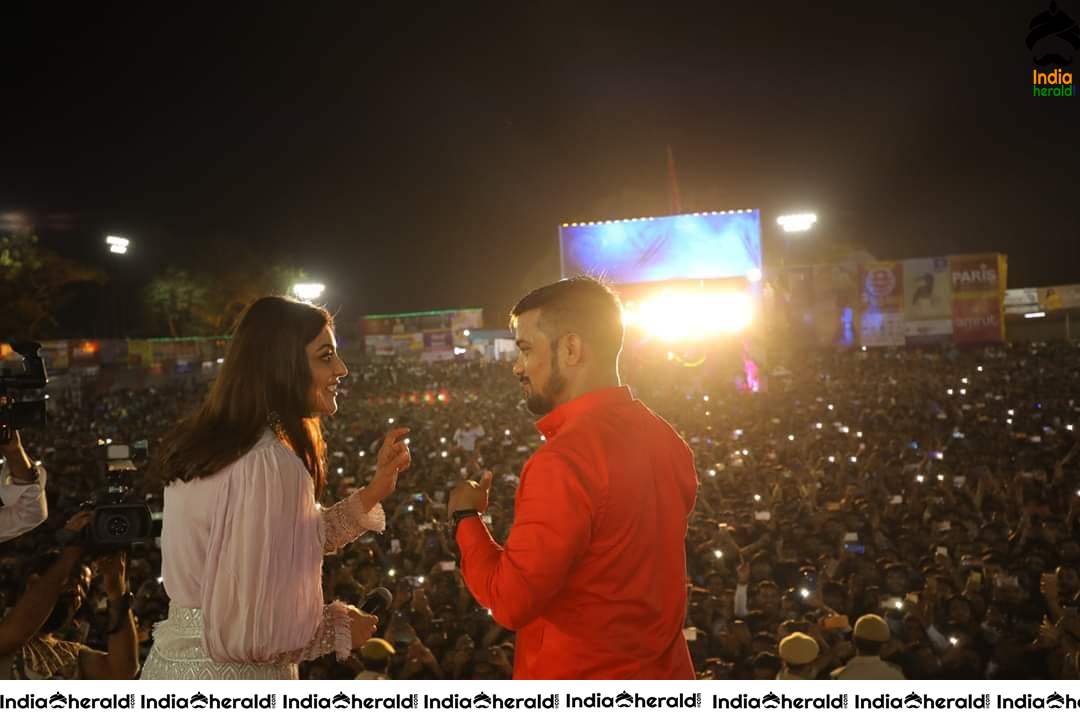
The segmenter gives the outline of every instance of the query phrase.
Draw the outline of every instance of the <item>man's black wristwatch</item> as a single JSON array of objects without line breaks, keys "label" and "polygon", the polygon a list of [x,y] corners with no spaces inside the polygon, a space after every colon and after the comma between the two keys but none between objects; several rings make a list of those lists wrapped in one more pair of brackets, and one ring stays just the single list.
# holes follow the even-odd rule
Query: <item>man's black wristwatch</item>
[{"label": "man's black wristwatch", "polygon": [[452,532],[451,536],[456,539],[456,536],[459,523],[464,519],[471,517],[479,517],[481,516],[480,512],[474,509],[465,509],[461,510],[458,510],[452,513]]},{"label": "man's black wristwatch", "polygon": [[127,618],[127,614],[130,609],[134,601],[134,594],[129,591],[120,596],[115,604],[109,603],[108,609],[110,624],[107,634],[110,635],[119,631]]}]

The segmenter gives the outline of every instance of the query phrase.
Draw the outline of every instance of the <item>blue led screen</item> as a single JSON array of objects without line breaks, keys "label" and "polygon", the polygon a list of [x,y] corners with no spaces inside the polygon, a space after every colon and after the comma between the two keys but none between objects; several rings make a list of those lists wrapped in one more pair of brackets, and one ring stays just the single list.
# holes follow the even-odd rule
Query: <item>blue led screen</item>
[{"label": "blue led screen", "polygon": [[560,228],[562,277],[584,274],[599,276],[614,284],[624,284],[682,279],[708,279],[741,276],[762,267],[760,214],[758,210],[706,213],[564,226]]}]

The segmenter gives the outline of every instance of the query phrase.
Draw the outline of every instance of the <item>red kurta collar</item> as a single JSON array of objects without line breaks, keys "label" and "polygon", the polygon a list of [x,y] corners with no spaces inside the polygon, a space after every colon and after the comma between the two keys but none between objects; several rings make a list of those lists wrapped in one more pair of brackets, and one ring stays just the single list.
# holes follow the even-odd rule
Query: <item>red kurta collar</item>
[{"label": "red kurta collar", "polygon": [[536,422],[535,427],[547,438],[553,438],[563,426],[570,421],[598,407],[623,402],[633,401],[632,393],[627,386],[616,386],[588,392],[570,401],[559,406]]}]

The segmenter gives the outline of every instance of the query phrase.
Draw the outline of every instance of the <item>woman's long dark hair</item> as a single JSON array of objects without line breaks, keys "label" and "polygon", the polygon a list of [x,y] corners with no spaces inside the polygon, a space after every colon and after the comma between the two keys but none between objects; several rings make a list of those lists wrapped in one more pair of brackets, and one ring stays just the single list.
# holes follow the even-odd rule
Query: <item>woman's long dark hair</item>
[{"label": "woman's long dark hair", "polygon": [[318,417],[309,417],[312,380],[306,348],[326,327],[333,327],[332,317],[324,309],[282,297],[270,296],[258,299],[247,308],[239,319],[218,376],[202,405],[165,437],[157,464],[157,475],[166,486],[175,480],[188,481],[213,474],[234,462],[254,446],[271,423],[304,464],[314,479],[316,499],[320,496],[326,484],[325,446]]}]

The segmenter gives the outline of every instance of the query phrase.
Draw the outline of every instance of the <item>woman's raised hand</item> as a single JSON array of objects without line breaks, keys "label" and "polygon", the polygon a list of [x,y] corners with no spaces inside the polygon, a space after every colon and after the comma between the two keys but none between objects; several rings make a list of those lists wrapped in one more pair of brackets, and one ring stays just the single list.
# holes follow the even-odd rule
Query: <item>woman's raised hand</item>
[{"label": "woman's raised hand", "polygon": [[410,431],[408,427],[402,427],[390,431],[386,436],[378,452],[375,474],[370,487],[373,494],[373,500],[378,503],[394,491],[399,473],[407,469],[411,463],[411,455],[405,439]]}]

